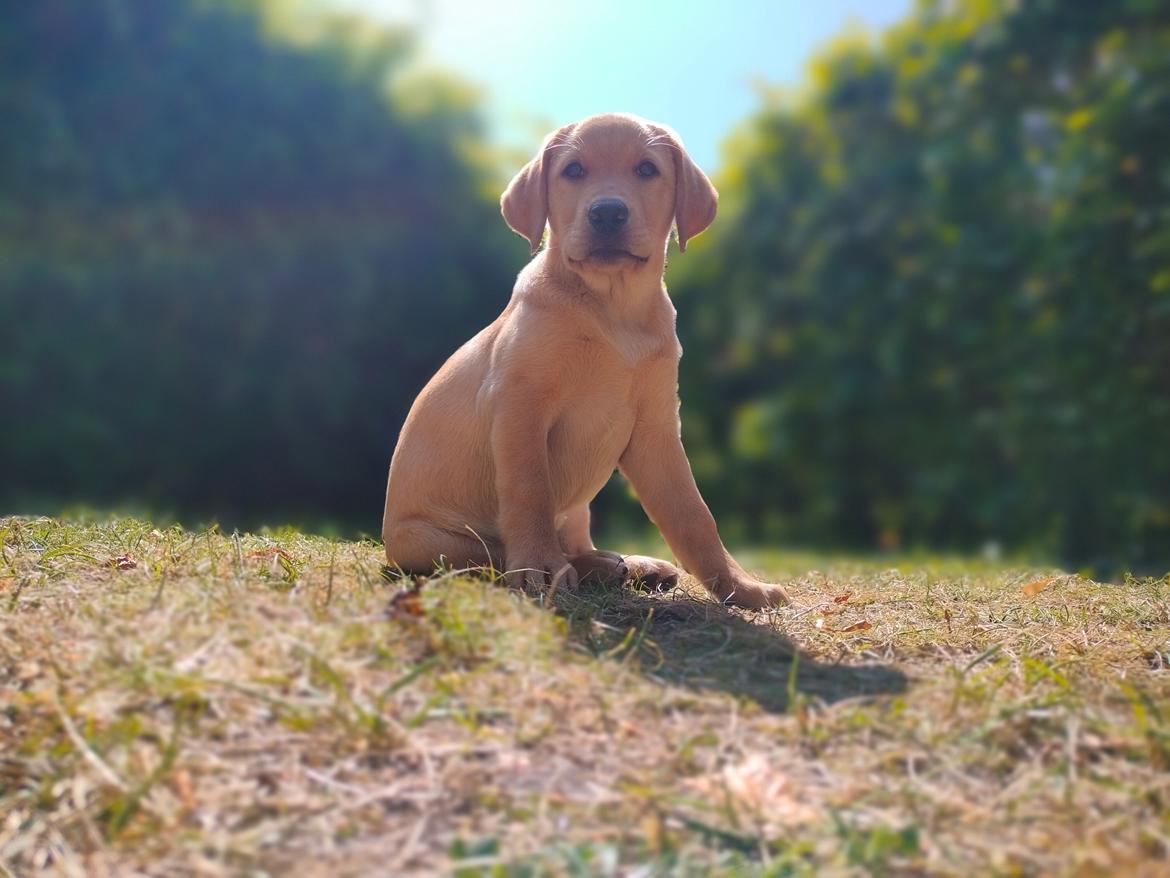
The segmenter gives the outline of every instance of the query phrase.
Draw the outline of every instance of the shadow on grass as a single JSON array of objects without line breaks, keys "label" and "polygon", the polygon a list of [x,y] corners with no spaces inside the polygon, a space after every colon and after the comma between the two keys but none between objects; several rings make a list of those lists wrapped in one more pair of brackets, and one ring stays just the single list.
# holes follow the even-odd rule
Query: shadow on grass
[{"label": "shadow on grass", "polygon": [[[851,698],[903,693],[908,687],[908,677],[895,667],[879,664],[846,664],[821,662],[802,650],[782,632],[785,615],[749,617],[706,598],[690,596],[680,588],[666,594],[650,594],[625,588],[582,585],[576,592],[557,592],[550,608],[568,623],[570,641],[596,659],[630,662],[647,675],[665,682],[701,691],[720,691],[752,700],[768,712],[787,713],[795,696],[802,696],[828,704]],[[415,584],[393,599],[391,606],[416,594],[424,584],[439,582],[411,576]],[[495,583],[496,587],[507,588],[499,577],[460,570],[457,574]],[[401,574],[384,567],[381,575],[390,582],[402,582]],[[547,596],[530,593],[528,599],[543,606]]]},{"label": "shadow on grass", "polygon": [[[571,638],[595,656],[619,660],[634,656],[645,673],[668,682],[699,690],[716,690],[752,700],[769,712],[786,712],[796,693],[830,704],[848,698],[901,693],[909,686],[906,675],[893,667],[879,664],[851,665],[820,662],[798,648],[788,637],[765,621],[754,622],[720,604],[675,593],[657,596],[622,590],[585,590],[555,598],[556,611],[569,622]],[[773,624],[783,626],[783,615]]]}]

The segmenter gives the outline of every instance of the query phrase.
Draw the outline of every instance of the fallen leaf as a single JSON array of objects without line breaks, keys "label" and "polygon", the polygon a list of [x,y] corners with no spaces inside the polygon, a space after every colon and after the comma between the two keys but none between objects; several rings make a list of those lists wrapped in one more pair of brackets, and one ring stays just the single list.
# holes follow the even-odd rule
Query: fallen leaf
[{"label": "fallen leaf", "polygon": [[872,628],[872,623],[864,620],[852,624],[842,629],[838,629],[838,633],[851,633],[868,630]]},{"label": "fallen leaf", "polygon": [[840,604],[847,602],[852,596],[853,592],[845,592],[834,597],[832,602]]},{"label": "fallen leaf", "polygon": [[720,772],[688,780],[685,784],[708,798],[716,801],[730,799],[732,804],[747,814],[760,819],[773,829],[810,822],[820,817],[819,812],[803,801],[805,797],[788,776],[782,773],[766,756],[755,754],[740,763],[724,766]]},{"label": "fallen leaf", "polygon": [[283,557],[291,561],[291,557],[287,551],[278,546],[270,546],[264,548],[251,551],[247,553],[247,558],[270,558]]},{"label": "fallen leaf", "polygon": [[1034,580],[1024,585],[1021,589],[1025,597],[1032,597],[1044,591],[1054,582],[1059,578],[1054,576],[1045,578]]},{"label": "fallen leaf", "polygon": [[197,804],[193,793],[191,777],[187,770],[180,768],[172,775],[171,785],[177,797],[186,811],[193,811]]},{"label": "fallen leaf", "polygon": [[388,609],[388,613],[391,617],[400,616],[415,618],[420,618],[425,615],[421,602],[420,594],[424,580],[416,579],[412,586],[399,592],[391,599]]},{"label": "fallen leaf", "polygon": [[1135,742],[1124,738],[1113,736],[1106,737],[1091,733],[1080,735],[1077,743],[1079,749],[1092,751],[1119,752],[1135,749]]},{"label": "fallen leaf", "polygon": [[108,559],[105,566],[122,570],[134,569],[138,566],[136,561],[127,553]]},{"label": "fallen leaf", "polygon": [[290,553],[281,547],[273,545],[248,552],[246,558],[255,559],[261,562],[267,561],[269,575],[276,577],[281,577],[291,582],[296,579],[298,572],[294,558]]}]

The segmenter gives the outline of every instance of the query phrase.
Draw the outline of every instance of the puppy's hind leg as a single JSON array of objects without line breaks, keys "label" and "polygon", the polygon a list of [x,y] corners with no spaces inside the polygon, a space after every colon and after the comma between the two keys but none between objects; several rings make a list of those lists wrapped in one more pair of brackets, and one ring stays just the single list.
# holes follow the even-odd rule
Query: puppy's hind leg
[{"label": "puppy's hind leg", "polygon": [[557,536],[562,549],[577,572],[581,582],[610,583],[619,584],[625,581],[629,572],[621,556],[616,553],[597,550],[592,541],[590,531],[591,517],[588,503],[583,503],[567,511],[558,521]]},{"label": "puppy's hind leg", "polygon": [[595,550],[590,532],[591,516],[588,504],[582,503],[563,514],[558,521],[557,534],[562,549],[567,556],[581,555]]},{"label": "puppy's hind leg", "polygon": [[583,581],[589,579],[600,582],[621,583],[627,581],[651,591],[666,591],[677,584],[681,571],[671,563],[642,555],[622,556],[617,553],[596,549],[590,534],[591,515],[588,504],[582,504],[566,512],[558,527],[558,538],[562,548]]},{"label": "puppy's hind leg", "polygon": [[482,540],[470,533],[463,534],[448,530],[415,517],[390,524],[384,528],[383,537],[388,565],[411,574],[428,575],[439,569],[492,568],[501,572],[504,555],[502,544],[494,540]]}]

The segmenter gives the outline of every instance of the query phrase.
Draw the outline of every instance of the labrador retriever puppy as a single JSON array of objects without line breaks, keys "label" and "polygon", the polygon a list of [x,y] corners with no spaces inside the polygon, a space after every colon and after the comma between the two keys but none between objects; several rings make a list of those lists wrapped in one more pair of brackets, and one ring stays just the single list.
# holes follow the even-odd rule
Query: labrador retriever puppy
[{"label": "labrador retriever puppy", "polygon": [[618,468],[624,474],[682,566],[722,601],[756,609],[789,602],[786,591],[748,575],[723,547],[713,518],[696,485],[681,441],[677,384],[681,348],[675,332],[675,312],[662,281],[672,223],[681,249],[715,219],[717,192],[670,129],[626,114],[603,114],[558,129],[511,182],[500,200],[505,221],[530,243],[534,257],[519,275],[510,301],[499,318],[461,347],[422,390],[405,420],[390,466],[382,534],[389,564],[410,572],[431,572],[437,563],[458,567],[490,566],[508,571],[509,581],[529,586],[557,583],[572,588],[585,576],[633,579],[669,587],[681,573],[672,563],[642,556],[623,557],[596,549],[591,539],[589,503]]}]

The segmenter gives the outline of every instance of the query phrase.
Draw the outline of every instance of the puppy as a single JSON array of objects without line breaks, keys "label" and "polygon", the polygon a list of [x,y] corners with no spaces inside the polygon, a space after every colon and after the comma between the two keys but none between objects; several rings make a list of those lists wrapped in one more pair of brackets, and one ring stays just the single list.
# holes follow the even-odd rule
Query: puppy
[{"label": "puppy", "polygon": [[605,113],[552,132],[537,155],[513,179],[500,200],[507,225],[529,241],[534,258],[520,273],[510,301],[499,318],[460,348],[421,391],[405,421],[390,466],[382,533],[389,564],[410,572],[430,572],[438,562],[458,567],[491,566],[507,571],[511,582],[532,586],[562,582],[571,588],[586,574],[669,586],[678,580],[678,567],[658,559],[597,551],[591,539],[589,503],[617,468],[631,482],[644,508],[684,567],[722,601],[757,609],[789,602],[785,589],[748,575],[723,547],[711,513],[699,493],[681,441],[677,387],[680,346],[675,330],[675,312],[662,281],[672,222],[681,249],[715,219],[717,192],[670,129],[627,115]]}]

